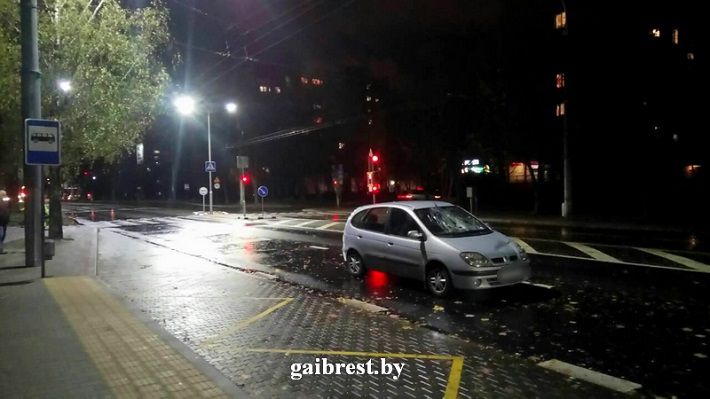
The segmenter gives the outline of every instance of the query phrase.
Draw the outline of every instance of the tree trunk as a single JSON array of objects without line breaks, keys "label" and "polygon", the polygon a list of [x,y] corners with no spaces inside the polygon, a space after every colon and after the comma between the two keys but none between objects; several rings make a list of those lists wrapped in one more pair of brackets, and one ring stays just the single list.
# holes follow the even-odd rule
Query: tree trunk
[{"label": "tree trunk", "polygon": [[55,166],[53,167],[49,167],[50,177],[50,195],[49,218],[49,238],[56,239],[63,239],[63,222],[61,206],[61,189],[60,166]]}]

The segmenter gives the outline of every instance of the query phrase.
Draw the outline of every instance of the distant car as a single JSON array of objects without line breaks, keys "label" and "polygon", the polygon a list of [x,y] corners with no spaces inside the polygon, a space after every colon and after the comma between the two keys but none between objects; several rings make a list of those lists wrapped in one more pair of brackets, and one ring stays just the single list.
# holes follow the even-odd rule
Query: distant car
[{"label": "distant car", "polygon": [[348,273],[360,277],[368,267],[404,277],[425,281],[428,290],[435,296],[446,296],[454,289],[481,289],[505,286],[522,282],[530,277],[530,260],[524,249],[508,237],[494,230],[460,207],[441,201],[405,201],[376,204],[359,207],[349,216],[344,229],[342,251]]},{"label": "distant car", "polygon": [[437,200],[443,197],[438,193],[432,193],[427,191],[422,188],[417,188],[417,189],[409,191],[399,193],[396,197],[397,200]]}]

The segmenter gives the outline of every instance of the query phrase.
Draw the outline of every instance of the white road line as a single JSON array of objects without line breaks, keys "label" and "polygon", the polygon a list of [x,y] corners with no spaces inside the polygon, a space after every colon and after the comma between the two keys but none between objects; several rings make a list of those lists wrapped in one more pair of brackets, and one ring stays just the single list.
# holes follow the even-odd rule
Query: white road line
[{"label": "white road line", "polygon": [[603,261],[612,262],[618,263],[621,262],[620,260],[604,253],[594,248],[580,243],[574,242],[570,242],[562,241],[563,243],[584,253],[590,256],[595,259]]},{"label": "white road line", "polygon": [[532,254],[539,253],[534,248],[521,239],[516,237],[510,237],[527,252]]},{"label": "white road line", "polygon": [[315,249],[323,250],[327,250],[330,248],[320,246],[312,245],[311,245],[308,247]]},{"label": "white road line", "polygon": [[548,289],[553,289],[554,287],[553,285],[549,285],[540,283],[533,283],[529,281],[524,281],[521,283],[525,284],[543,288]]},{"label": "white road line", "polygon": [[642,387],[642,385],[629,381],[567,363],[556,359],[554,359],[538,363],[538,366],[578,379],[582,380],[622,393],[628,394]]},{"label": "white road line", "polygon": [[656,249],[642,248],[635,248],[635,249],[661,257],[690,268],[701,271],[706,272],[710,272],[710,266],[694,260],[678,255],[670,253],[660,250]]},{"label": "white road line", "polygon": [[309,224],[321,221],[322,220],[309,220],[307,221],[293,225],[293,227],[300,227],[305,226]]},{"label": "white road line", "polygon": [[292,219],[291,218],[287,219],[279,220],[273,223],[275,225],[285,224],[286,223],[292,221],[297,220],[299,219]]},{"label": "white road line", "polygon": [[328,228],[336,225],[343,222],[330,222],[332,223],[328,223],[322,226],[317,227],[317,229],[322,230],[328,229]]},{"label": "white road line", "polygon": [[704,271],[700,270],[670,266],[653,265],[649,264],[638,263],[621,261],[617,262],[607,262],[601,261],[597,259],[577,256],[566,255],[547,253],[537,253],[536,256],[551,257],[569,259],[581,260],[586,261],[606,263],[612,263],[622,265],[635,266],[653,268],[670,270],[690,272],[693,273],[705,273]]}]

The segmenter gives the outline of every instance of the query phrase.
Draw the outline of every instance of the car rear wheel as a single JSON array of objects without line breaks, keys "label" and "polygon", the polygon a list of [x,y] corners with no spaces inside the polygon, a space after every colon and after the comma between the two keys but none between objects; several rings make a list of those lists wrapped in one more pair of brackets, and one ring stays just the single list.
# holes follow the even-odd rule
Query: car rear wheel
[{"label": "car rear wheel", "polygon": [[346,266],[348,272],[352,275],[358,277],[363,275],[365,271],[365,267],[362,258],[358,253],[354,251],[350,251],[347,255]]},{"label": "car rear wheel", "polygon": [[446,297],[451,293],[453,288],[449,272],[446,267],[437,265],[432,267],[427,271],[426,282],[428,290],[434,295],[438,297]]}]

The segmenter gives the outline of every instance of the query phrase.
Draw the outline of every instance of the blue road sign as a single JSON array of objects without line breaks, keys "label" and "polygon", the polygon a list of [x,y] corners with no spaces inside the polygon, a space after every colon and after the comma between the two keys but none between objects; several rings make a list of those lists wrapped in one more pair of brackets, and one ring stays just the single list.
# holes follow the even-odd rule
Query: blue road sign
[{"label": "blue road sign", "polygon": [[268,188],[265,186],[259,186],[257,190],[257,194],[262,198],[268,196]]},{"label": "blue road sign", "polygon": [[25,119],[25,163],[29,165],[61,165],[60,122],[55,120],[29,119]]},{"label": "blue road sign", "polygon": [[205,161],[205,172],[216,172],[216,161]]}]

